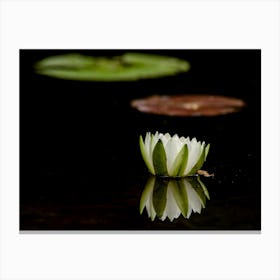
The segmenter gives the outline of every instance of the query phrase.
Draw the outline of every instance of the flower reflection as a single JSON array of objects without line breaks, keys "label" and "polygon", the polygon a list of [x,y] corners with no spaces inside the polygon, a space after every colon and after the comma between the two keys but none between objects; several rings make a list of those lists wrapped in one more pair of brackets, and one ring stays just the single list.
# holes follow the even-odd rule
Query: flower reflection
[{"label": "flower reflection", "polygon": [[163,222],[167,217],[171,222],[182,214],[183,217],[188,219],[191,216],[192,212],[197,213],[201,213],[202,208],[205,208],[206,203],[206,199],[210,199],[208,191],[206,187],[201,180],[199,176],[180,178],[181,179],[163,178],[154,176],[150,176],[143,191],[140,202],[140,214],[142,214],[145,207],[149,217],[153,222],[157,216]]}]

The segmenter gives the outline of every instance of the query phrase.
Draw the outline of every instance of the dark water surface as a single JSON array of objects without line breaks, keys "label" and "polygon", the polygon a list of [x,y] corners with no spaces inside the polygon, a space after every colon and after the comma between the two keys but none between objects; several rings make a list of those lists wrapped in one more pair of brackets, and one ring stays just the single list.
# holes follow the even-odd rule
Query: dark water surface
[{"label": "dark water surface", "polygon": [[[260,50],[165,50],[152,52],[166,55],[170,55],[188,60],[191,64],[191,71],[176,76],[132,82],[82,82],[61,80],[35,74],[32,67],[33,63],[49,55],[67,53],[63,50],[20,50],[20,230],[261,230],[261,54]],[[194,213],[187,219],[181,216],[171,222],[167,219],[163,221],[157,218],[152,222],[145,209],[140,216],[139,207],[141,196],[149,176],[140,153],[138,141],[140,134],[144,135],[147,131],[177,133],[181,136],[190,136],[211,143],[211,148],[203,169],[215,174],[214,178],[201,178],[209,193],[210,197],[201,213]],[[166,117],[140,113],[130,107],[130,101],[135,98],[145,97],[154,94],[213,94],[236,97],[244,100],[247,105],[241,112],[217,117]],[[79,53],[97,55],[122,54],[122,50],[116,51],[79,50]]]}]

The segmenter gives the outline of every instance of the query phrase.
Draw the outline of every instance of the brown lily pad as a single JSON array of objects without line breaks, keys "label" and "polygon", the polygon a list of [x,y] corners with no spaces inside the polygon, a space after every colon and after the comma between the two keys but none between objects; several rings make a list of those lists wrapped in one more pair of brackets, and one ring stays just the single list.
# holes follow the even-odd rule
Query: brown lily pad
[{"label": "brown lily pad", "polygon": [[135,99],[131,101],[131,106],[141,112],[146,113],[162,115],[173,116],[212,116],[223,115],[231,113],[237,112],[241,109],[246,105],[244,101],[240,99],[235,98],[216,95],[210,95],[187,94],[183,95],[175,95],[171,96],[163,95],[155,95],[140,99]]}]

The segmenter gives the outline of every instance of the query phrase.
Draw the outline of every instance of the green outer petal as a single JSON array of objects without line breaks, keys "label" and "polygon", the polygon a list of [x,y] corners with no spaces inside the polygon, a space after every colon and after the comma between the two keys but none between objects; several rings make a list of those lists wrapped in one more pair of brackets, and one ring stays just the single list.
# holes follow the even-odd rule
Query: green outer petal
[{"label": "green outer petal", "polygon": [[182,180],[172,180],[174,181],[170,181],[169,185],[172,192],[177,205],[181,211],[183,216],[186,218],[187,217],[189,205],[188,200],[188,196],[187,192],[185,188]]},{"label": "green outer petal", "polygon": [[205,147],[204,147],[200,156],[198,160],[191,170],[187,175],[192,175],[196,173],[198,169],[199,170],[201,168],[205,160]]},{"label": "green outer petal", "polygon": [[139,140],[140,148],[143,159],[149,171],[154,175],[155,175],[153,168],[151,165],[150,161],[149,161],[147,152],[145,146],[142,136],[140,134]]},{"label": "green outer petal", "polygon": [[156,213],[159,218],[161,218],[163,215],[166,207],[167,199],[167,192],[168,180],[163,180],[159,178],[156,178],[153,193],[153,205]]},{"label": "green outer petal", "polygon": [[164,176],[168,175],[167,166],[167,160],[165,151],[164,146],[161,139],[160,138],[154,148],[152,156],[155,174]]},{"label": "green outer petal", "polygon": [[175,160],[174,161],[173,165],[170,176],[182,176],[185,169],[187,165],[188,157],[188,147],[186,143],[182,148],[180,152],[178,154]]},{"label": "green outer petal", "polygon": [[205,149],[205,159],[204,159],[205,161],[209,152],[210,146],[210,144],[208,144]]},{"label": "green outer petal", "polygon": [[145,188],[142,193],[140,201],[140,205],[139,210],[141,215],[145,207],[147,200],[149,196],[153,190],[153,189],[155,182],[155,178],[154,176],[150,176],[146,184]]}]

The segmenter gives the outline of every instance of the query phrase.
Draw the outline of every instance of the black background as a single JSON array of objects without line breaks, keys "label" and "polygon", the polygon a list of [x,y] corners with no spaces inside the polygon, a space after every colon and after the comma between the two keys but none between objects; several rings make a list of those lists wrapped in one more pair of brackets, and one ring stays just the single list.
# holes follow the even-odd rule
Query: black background
[{"label": "black background", "polygon": [[[35,62],[50,55],[76,52],[91,55],[119,55],[129,50],[20,50],[20,230],[261,230],[261,50],[130,50],[178,57],[190,62],[192,68],[188,72],[170,77],[130,82],[83,82],[63,80],[37,75],[32,68]],[[215,178],[202,178],[210,194],[210,198],[201,214],[195,213],[188,220],[181,217],[173,221],[150,220],[145,212],[140,216],[139,209],[140,197],[149,176],[140,153],[138,141],[140,134],[144,135],[147,131],[177,133],[181,136],[190,136],[211,143],[210,152],[203,168],[215,174]],[[244,100],[247,105],[241,112],[215,117],[167,117],[140,113],[130,107],[131,99],[157,94],[199,94],[201,93],[236,97]]]}]

